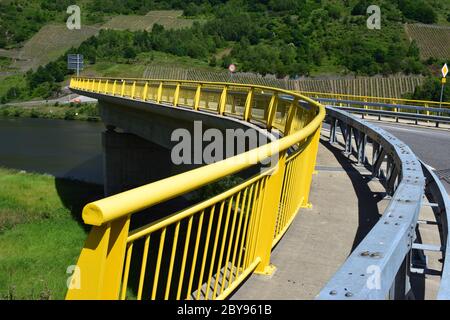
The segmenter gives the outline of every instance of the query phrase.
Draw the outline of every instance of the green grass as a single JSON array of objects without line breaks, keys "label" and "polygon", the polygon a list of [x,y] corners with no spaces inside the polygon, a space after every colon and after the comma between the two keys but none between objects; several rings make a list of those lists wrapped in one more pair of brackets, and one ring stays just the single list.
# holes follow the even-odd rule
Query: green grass
[{"label": "green grass", "polygon": [[70,104],[58,105],[52,104],[46,105],[24,106],[16,106],[6,105],[0,108],[0,117],[6,117],[10,118],[14,117],[27,118],[61,119],[68,120],[96,121],[100,120],[99,112],[96,103],[83,103],[81,104]]},{"label": "green grass", "polygon": [[67,267],[75,264],[78,256],[86,238],[86,230],[80,220],[81,208],[87,203],[101,197],[102,191],[101,187],[84,183],[59,179],[50,176],[26,173],[0,168],[0,299],[63,299],[67,290],[66,281],[70,275],[66,273]]},{"label": "green grass", "polygon": [[26,84],[26,80],[24,75],[20,74],[15,74],[17,75],[13,75],[4,77],[0,77],[0,97],[4,95],[11,87],[24,87]]},{"label": "green grass", "polygon": [[112,77],[120,77],[120,76],[129,78],[138,77],[142,77],[146,67],[144,64],[135,64],[117,63],[105,61],[98,61],[97,63],[86,68],[82,74],[83,75],[97,76]]}]

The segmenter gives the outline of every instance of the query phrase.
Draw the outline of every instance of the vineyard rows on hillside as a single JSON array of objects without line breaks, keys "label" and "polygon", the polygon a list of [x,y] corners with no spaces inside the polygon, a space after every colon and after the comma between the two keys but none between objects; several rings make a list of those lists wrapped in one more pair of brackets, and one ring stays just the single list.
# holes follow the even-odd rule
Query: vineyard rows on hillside
[{"label": "vineyard rows on hillside", "polygon": [[407,24],[405,27],[406,32],[410,40],[415,40],[420,50],[421,57],[424,59],[427,59],[431,57],[436,58],[445,59],[450,58],[450,27],[438,26],[434,25],[414,24]]},{"label": "vineyard rows on hillside", "polygon": [[38,66],[46,64],[56,59],[66,51],[72,47],[77,47],[84,41],[90,37],[98,33],[99,29],[93,26],[84,26],[79,30],[69,30],[64,23],[59,25],[47,25],[40,29],[38,33],[33,36],[19,51],[18,55],[15,57],[16,61],[12,66],[25,71],[32,68],[36,70]]},{"label": "vineyard rows on hillside", "polygon": [[358,95],[362,95],[395,98],[401,98],[403,94],[413,92],[415,87],[421,84],[425,78],[421,76],[372,77],[358,77],[350,79],[346,78],[334,79],[307,79],[289,80],[277,79],[273,77],[264,77],[250,73],[236,73],[232,75],[228,72],[219,72],[190,69],[176,68],[157,66],[149,66],[144,73],[144,78],[161,79],[172,79],[201,81],[222,82],[247,83],[288,89],[307,92],[319,92]]},{"label": "vineyard rows on hillside", "polygon": [[194,21],[192,20],[181,18],[183,11],[169,10],[167,11],[150,11],[145,16],[139,15],[119,15],[114,17],[103,25],[102,28],[106,29],[125,30],[135,31],[144,30],[151,31],[154,24],[158,24],[162,25],[167,29],[178,29],[191,27]]}]

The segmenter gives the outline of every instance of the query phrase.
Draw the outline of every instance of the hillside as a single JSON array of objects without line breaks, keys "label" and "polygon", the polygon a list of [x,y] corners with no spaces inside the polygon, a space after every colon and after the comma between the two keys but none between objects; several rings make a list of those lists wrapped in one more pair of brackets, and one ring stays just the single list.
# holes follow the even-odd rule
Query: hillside
[{"label": "hillside", "polygon": [[12,67],[25,71],[32,69],[36,69],[40,66],[55,60],[72,47],[76,47],[78,46],[90,37],[96,35],[100,28],[93,26],[83,26],[81,30],[68,30],[65,24],[51,24],[43,27],[28,41],[24,45],[18,52],[14,59],[16,60],[12,65]]},{"label": "hillside", "polygon": [[106,23],[102,25],[102,29],[124,30],[137,31],[151,31],[154,25],[158,24],[163,26],[167,29],[175,29],[188,28],[192,27],[194,20],[190,19],[183,19],[181,16],[183,15],[183,11],[175,10],[167,10],[165,11],[150,11],[145,15],[119,15],[114,17]]},{"label": "hillside", "polygon": [[421,57],[424,59],[434,58],[443,59],[450,59],[450,26],[448,27],[435,25],[413,24],[406,24],[405,29],[407,34],[410,38],[411,41],[416,41],[419,48]]},{"label": "hillside", "polygon": [[[430,76],[445,61],[436,53],[429,54],[419,39],[415,41],[405,31],[405,25],[430,24],[448,25],[450,18],[450,7],[447,0],[379,0],[382,16],[381,30],[369,30],[366,25],[368,16],[366,10],[371,3],[367,0],[251,0],[209,0],[189,1],[167,0],[142,1],[132,0],[85,0],[81,2],[83,27],[97,36],[73,40],[62,32],[39,39],[38,26],[45,26],[44,32],[50,22],[64,20],[65,1],[55,3],[45,0],[17,1],[2,2],[0,6],[5,9],[1,14],[2,21],[8,21],[0,26],[0,46],[11,48],[23,46],[19,51],[34,68],[36,72],[27,74],[25,87],[14,89],[3,101],[31,98],[58,92],[58,83],[70,74],[65,68],[65,57],[62,53],[70,48],[70,52],[84,54],[87,71],[96,73],[109,72],[126,76],[128,70],[138,73],[144,71],[149,64],[155,63],[154,56],[161,55],[175,59],[181,58],[192,63],[192,67],[207,65],[213,70],[225,70],[231,62],[236,64],[239,72],[248,72],[280,78],[291,78],[318,76],[354,76],[359,77],[409,75]],[[12,10],[19,7],[28,24]],[[51,60],[55,61],[36,70],[36,66],[44,64]],[[50,46],[52,41],[61,44],[58,48]],[[23,45],[23,39],[28,36],[32,38]],[[7,58],[2,63],[5,71],[7,67]],[[34,9],[34,18],[28,18]],[[17,37],[17,30],[23,33]],[[431,55],[435,60],[426,59]],[[12,66],[20,66],[20,61]]]}]

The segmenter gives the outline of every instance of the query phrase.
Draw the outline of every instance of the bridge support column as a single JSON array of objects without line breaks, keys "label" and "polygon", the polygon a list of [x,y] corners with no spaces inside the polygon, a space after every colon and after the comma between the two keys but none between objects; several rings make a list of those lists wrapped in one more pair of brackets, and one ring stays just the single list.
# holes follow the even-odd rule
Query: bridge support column
[{"label": "bridge support column", "polygon": [[172,164],[170,156],[170,151],[164,148],[132,134],[126,133],[121,133],[114,131],[112,127],[108,127],[107,131],[103,133],[104,169],[104,185],[105,195],[109,196],[159,180],[170,176]]}]

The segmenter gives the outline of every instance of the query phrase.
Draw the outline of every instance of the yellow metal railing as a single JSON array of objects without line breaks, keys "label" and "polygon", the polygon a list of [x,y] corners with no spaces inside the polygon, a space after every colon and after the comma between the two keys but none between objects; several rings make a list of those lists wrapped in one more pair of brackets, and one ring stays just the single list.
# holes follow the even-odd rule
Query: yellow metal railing
[{"label": "yellow metal railing", "polygon": [[[270,260],[271,250],[282,237],[301,208],[309,206],[309,193],[318,147],[321,125],[325,115],[324,107],[308,98],[293,92],[279,89],[250,85],[185,81],[89,78],[72,78],[70,89],[98,96],[105,95],[163,104],[170,108],[190,108],[194,110],[204,110],[257,123],[270,130],[277,129],[284,135],[281,139],[216,163],[196,169],[88,204],[83,210],[83,221],[93,226],[77,263],[80,273],[80,285],[68,290],[66,299],[224,299],[251,273],[270,274],[273,270]],[[216,196],[134,230],[130,230],[130,219],[133,214],[230,176],[276,156],[276,166],[268,167],[255,176]]]}]

